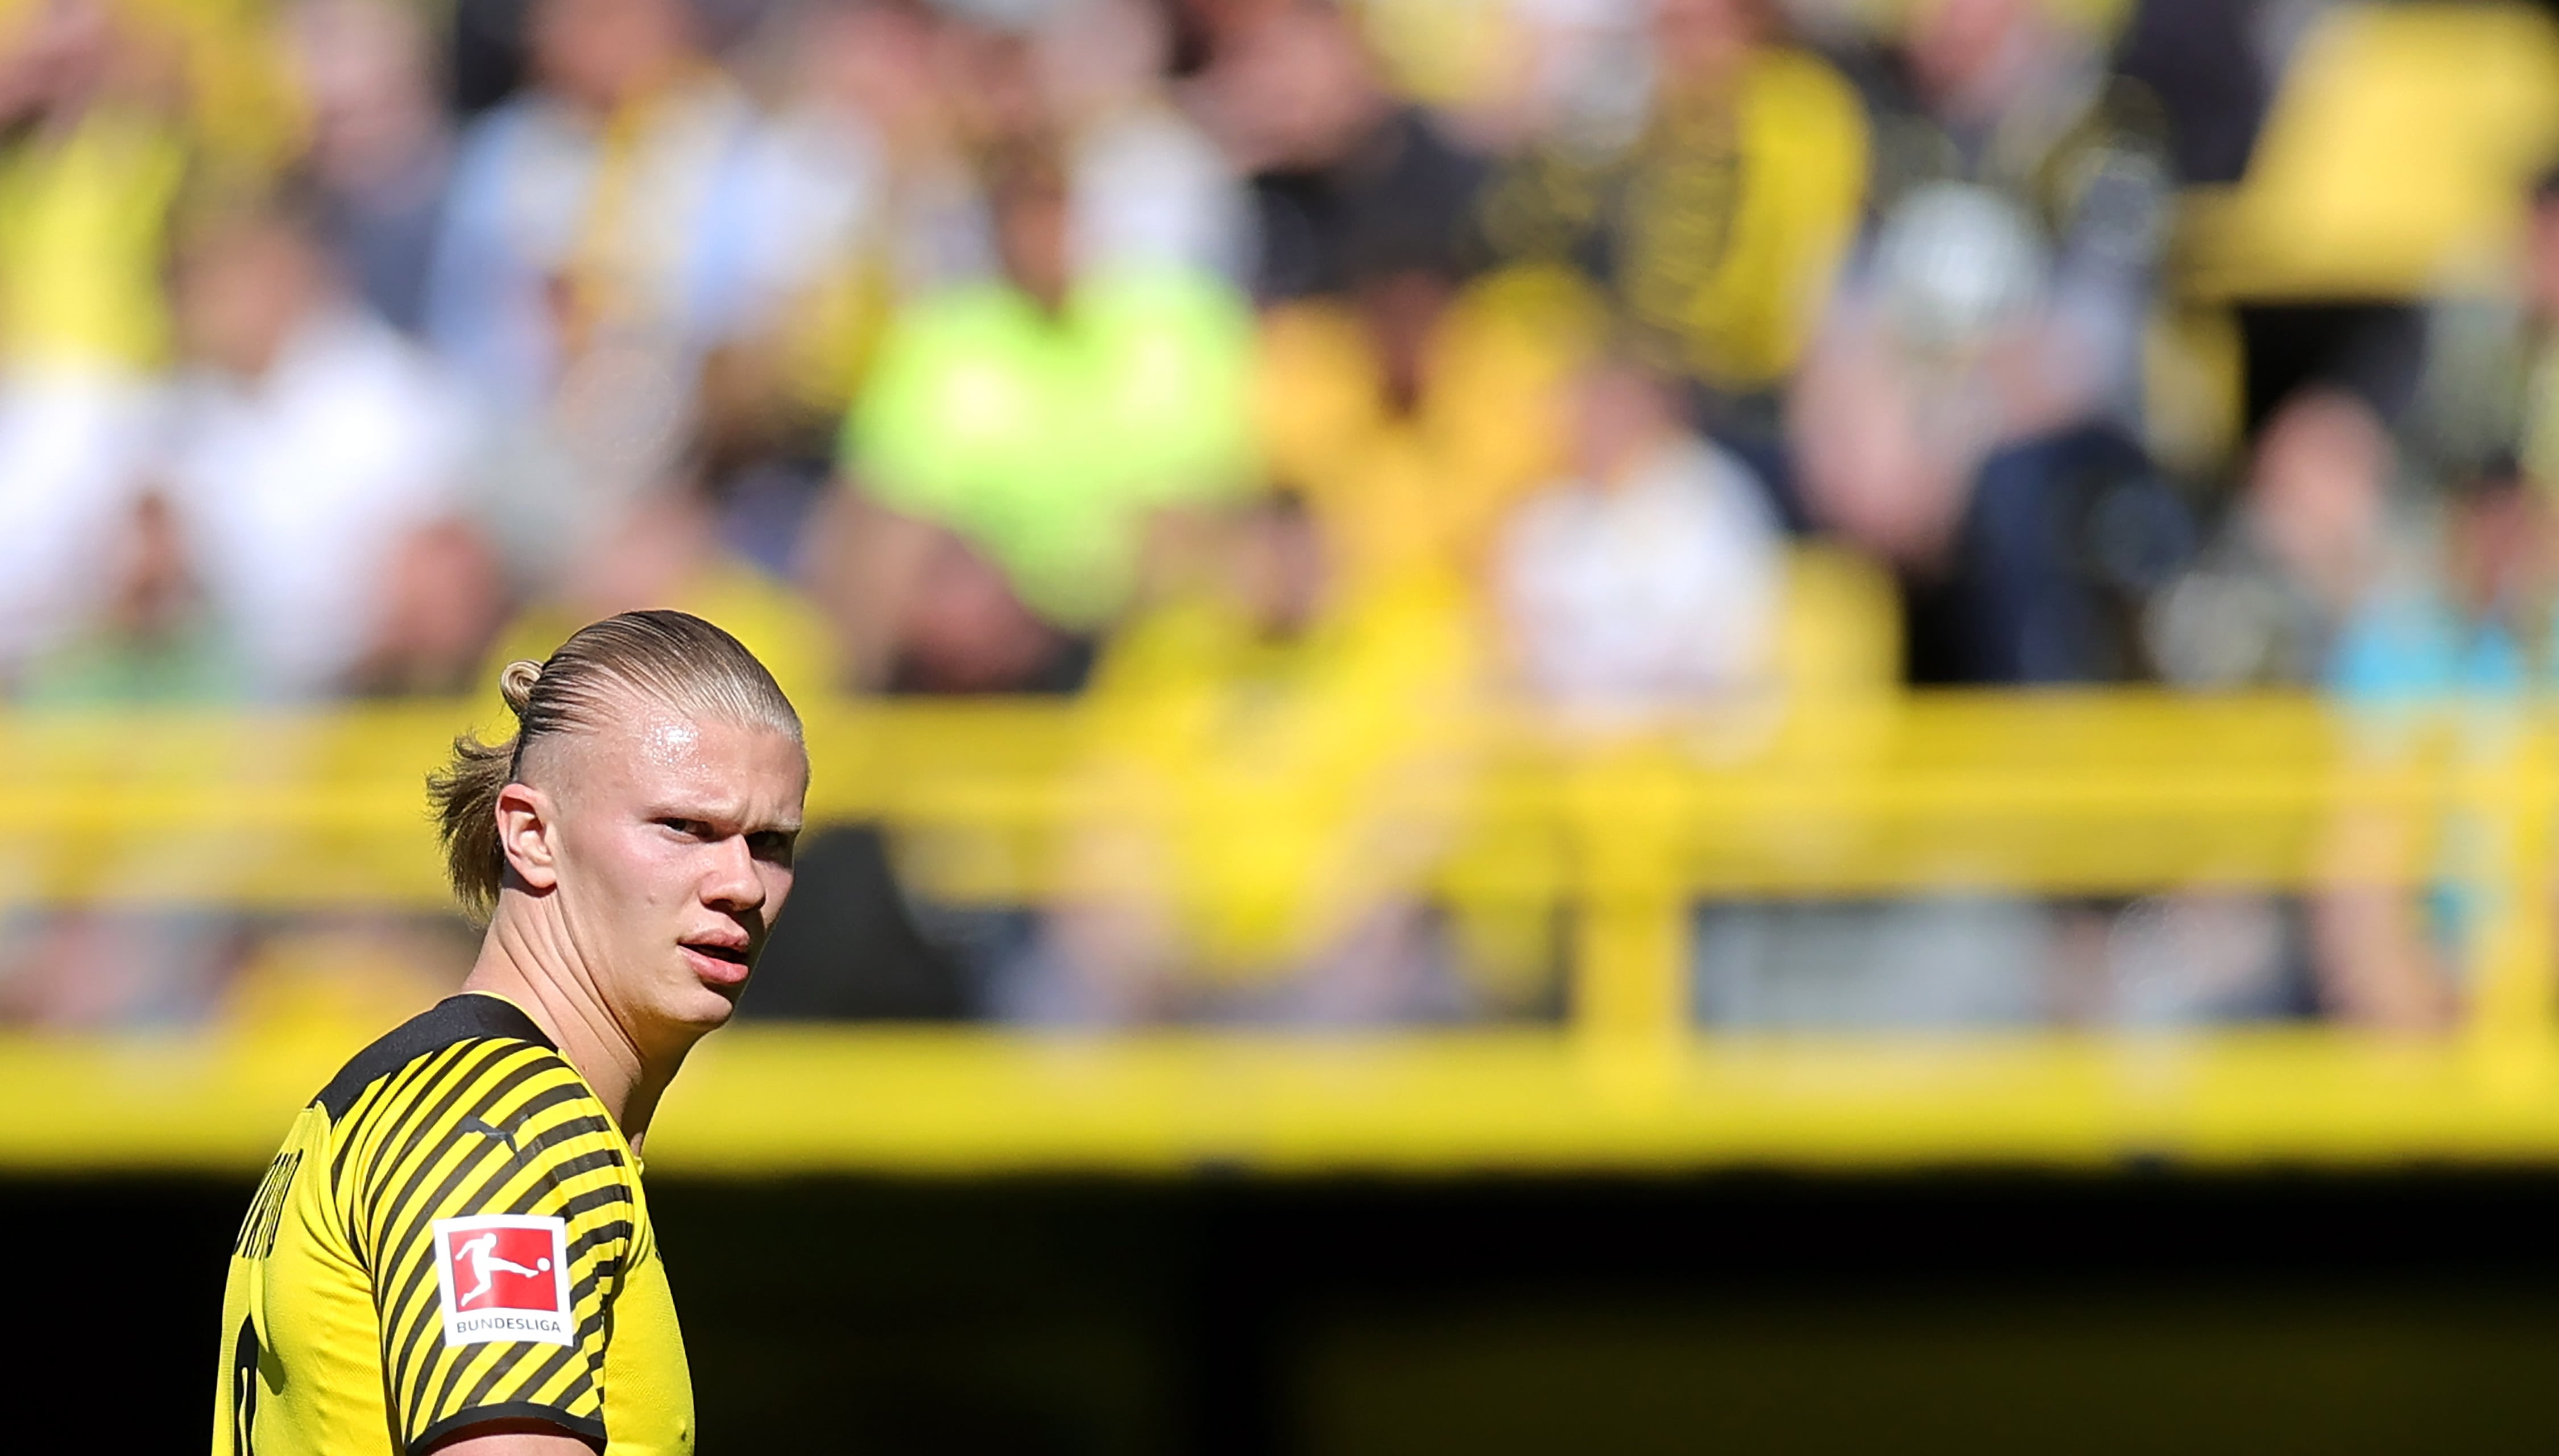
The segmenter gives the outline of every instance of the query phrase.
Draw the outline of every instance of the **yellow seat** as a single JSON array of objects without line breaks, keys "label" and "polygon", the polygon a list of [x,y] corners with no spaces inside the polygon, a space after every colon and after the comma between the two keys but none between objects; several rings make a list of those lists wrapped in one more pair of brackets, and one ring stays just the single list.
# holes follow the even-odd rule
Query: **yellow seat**
[{"label": "yellow seat", "polygon": [[2245,177],[2235,188],[2191,188],[2183,200],[2175,254],[2187,295],[2209,301],[2400,299],[2495,279],[2510,256],[2529,177],[2559,149],[2559,28],[2535,10],[2514,6],[2357,6],[2330,11],[2302,39]]}]

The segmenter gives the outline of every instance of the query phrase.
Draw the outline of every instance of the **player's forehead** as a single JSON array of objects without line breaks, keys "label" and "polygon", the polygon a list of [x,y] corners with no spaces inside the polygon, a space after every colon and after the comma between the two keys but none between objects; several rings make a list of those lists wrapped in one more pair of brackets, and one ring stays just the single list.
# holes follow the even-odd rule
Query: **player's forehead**
[{"label": "player's forehead", "polygon": [[561,736],[559,766],[577,797],[630,811],[708,818],[750,828],[797,828],[808,779],[807,757],[796,737],[773,726],[694,712],[635,692],[617,693],[612,709],[584,731]]}]

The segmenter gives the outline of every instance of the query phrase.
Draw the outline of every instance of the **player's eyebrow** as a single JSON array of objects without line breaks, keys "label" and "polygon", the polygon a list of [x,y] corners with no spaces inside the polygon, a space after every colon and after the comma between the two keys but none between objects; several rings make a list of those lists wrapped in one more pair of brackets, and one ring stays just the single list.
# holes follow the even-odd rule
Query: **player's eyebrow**
[{"label": "player's eyebrow", "polygon": [[695,820],[726,831],[744,834],[777,833],[796,835],[804,831],[805,817],[796,815],[770,818],[752,817],[743,807],[732,802],[715,805],[702,802],[687,803],[679,801],[664,801],[651,803],[644,811],[644,816],[653,820],[673,818]]}]

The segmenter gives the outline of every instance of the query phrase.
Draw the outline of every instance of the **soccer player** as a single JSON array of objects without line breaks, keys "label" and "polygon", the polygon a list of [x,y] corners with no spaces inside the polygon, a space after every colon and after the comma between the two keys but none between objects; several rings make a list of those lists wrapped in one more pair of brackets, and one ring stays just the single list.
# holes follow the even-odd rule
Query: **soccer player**
[{"label": "soccer player", "polygon": [[693,1043],[727,1020],[789,888],[809,770],[798,716],[765,668],[727,633],[682,613],[641,611],[585,627],[542,663],[514,662],[501,678],[519,730],[509,743],[457,740],[453,764],[429,782],[455,890],[488,935],[463,990],[358,1053],[301,1113],[254,1199],[229,1260],[214,1447],[215,1456],[570,1456],[690,1452],[693,1438],[687,1366],[639,1176],[638,1150],[659,1100]]}]

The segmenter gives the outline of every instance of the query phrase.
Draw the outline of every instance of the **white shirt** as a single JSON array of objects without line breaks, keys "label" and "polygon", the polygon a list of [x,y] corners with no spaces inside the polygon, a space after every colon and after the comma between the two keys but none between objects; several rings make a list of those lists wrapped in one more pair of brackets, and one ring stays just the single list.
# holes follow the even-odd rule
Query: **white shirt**
[{"label": "white shirt", "polygon": [[1752,685],[1770,663],[1784,578],[1778,525],[1743,466],[1703,441],[1684,438],[1664,448],[1613,490],[1575,480],[1556,484],[1529,501],[1514,518],[1502,546],[1499,590],[1523,667],[1534,690],[1575,706],[1637,706]]},{"label": "white shirt", "polygon": [[136,502],[159,400],[150,380],[104,371],[28,369],[0,378],[0,678],[59,644],[88,618],[110,587],[108,562]]},{"label": "white shirt", "polygon": [[184,377],[175,392],[162,479],[212,605],[238,637],[264,694],[290,697],[329,692],[372,645],[379,622],[377,584],[407,534],[467,509],[466,484],[476,448],[477,423],[462,391],[428,357],[372,316],[344,307],[307,320],[261,379],[241,380],[205,371]]}]

